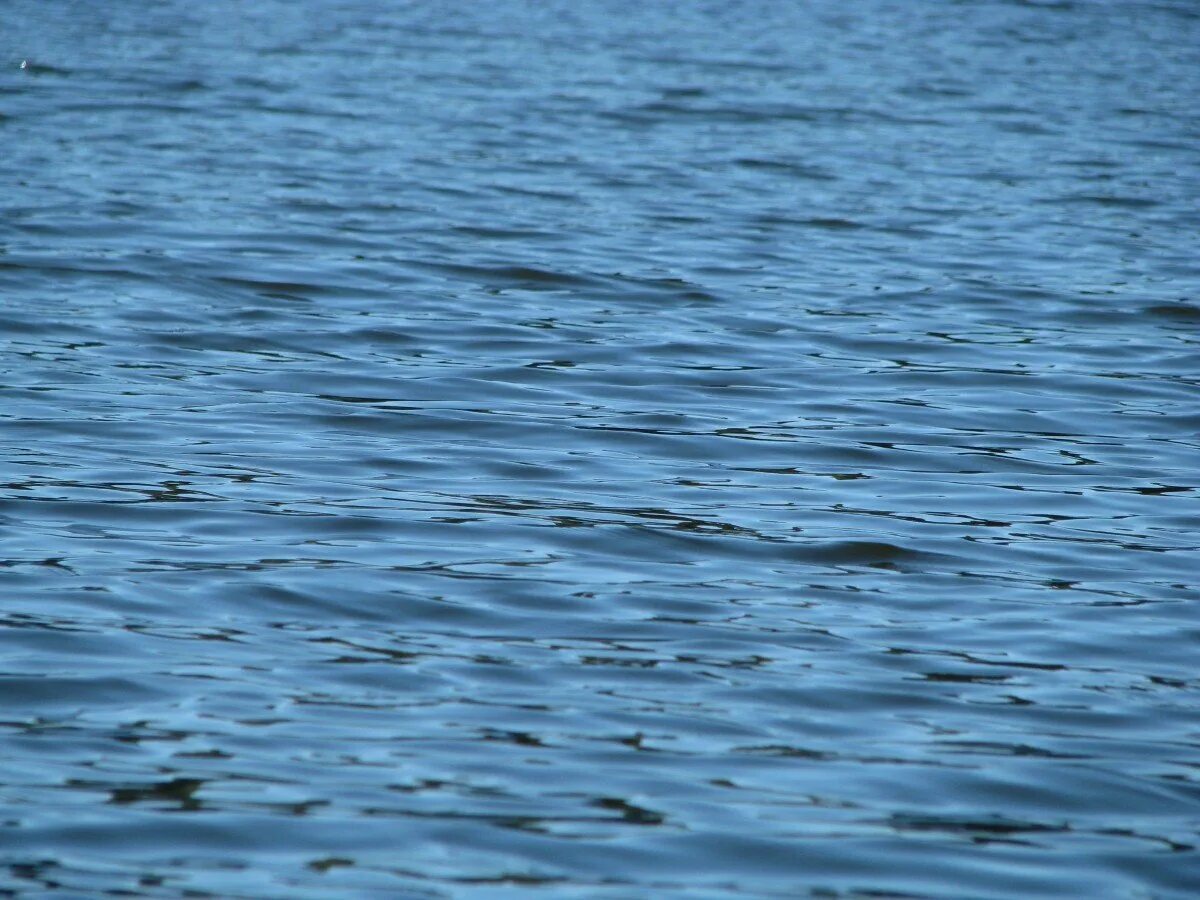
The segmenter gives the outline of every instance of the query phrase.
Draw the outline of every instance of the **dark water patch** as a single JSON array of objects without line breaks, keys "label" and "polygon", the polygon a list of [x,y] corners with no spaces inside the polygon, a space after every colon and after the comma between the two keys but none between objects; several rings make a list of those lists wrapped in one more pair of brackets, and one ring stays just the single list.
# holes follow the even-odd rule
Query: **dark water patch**
[{"label": "dark water patch", "polygon": [[1169,321],[1177,321],[1183,323],[1189,323],[1200,322],[1200,306],[1188,302],[1178,301],[1178,302],[1153,305],[1145,308],[1145,313],[1152,316],[1161,317]]},{"label": "dark water patch", "polygon": [[586,276],[565,272],[558,272],[530,267],[516,266],[477,267],[454,264],[422,263],[423,267],[457,278],[473,281],[488,287],[499,288],[542,288],[547,290],[586,286],[595,282]]},{"label": "dark water patch", "polygon": [[72,74],[71,70],[50,64],[27,59],[20,60],[18,67],[23,74],[34,76],[48,75],[64,77]]},{"label": "dark water patch", "polygon": [[856,230],[864,227],[861,223],[839,218],[815,218],[813,219],[804,220],[803,224],[822,229],[831,230]]},{"label": "dark water patch", "polygon": [[1095,205],[1103,207],[1115,207],[1128,209],[1135,208],[1151,208],[1159,205],[1159,201],[1153,199],[1116,195],[1078,194],[1057,198],[1050,202],[1065,205]]},{"label": "dark water patch", "polygon": [[741,158],[736,160],[736,165],[750,170],[784,174],[790,177],[807,180],[826,181],[835,179],[834,175],[818,167],[780,159],[762,158]]}]

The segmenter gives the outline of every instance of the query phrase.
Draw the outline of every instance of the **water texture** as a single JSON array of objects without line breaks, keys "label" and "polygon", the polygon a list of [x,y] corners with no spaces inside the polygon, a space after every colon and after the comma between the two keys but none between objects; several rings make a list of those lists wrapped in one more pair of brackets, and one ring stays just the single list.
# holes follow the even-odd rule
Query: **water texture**
[{"label": "water texture", "polygon": [[0,7],[0,887],[4,896],[435,897],[1189,897],[1200,887],[1200,240],[1200,9],[1190,0],[687,2],[8,1]]}]

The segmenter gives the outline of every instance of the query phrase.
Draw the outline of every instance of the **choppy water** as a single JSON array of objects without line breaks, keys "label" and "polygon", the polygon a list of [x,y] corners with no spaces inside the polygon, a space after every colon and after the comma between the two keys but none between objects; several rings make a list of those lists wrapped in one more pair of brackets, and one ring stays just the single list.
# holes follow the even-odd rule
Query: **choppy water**
[{"label": "choppy water", "polygon": [[1200,8],[1179,2],[340,2],[16,2],[0,9],[0,893],[76,896],[649,896],[1187,897],[1200,883],[1200,595],[1200,267]]}]

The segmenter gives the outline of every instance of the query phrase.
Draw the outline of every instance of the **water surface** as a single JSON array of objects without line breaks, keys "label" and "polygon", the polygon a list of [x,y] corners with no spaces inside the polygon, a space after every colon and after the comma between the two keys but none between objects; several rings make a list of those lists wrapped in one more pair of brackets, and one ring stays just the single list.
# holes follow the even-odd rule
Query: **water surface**
[{"label": "water surface", "polygon": [[1200,429],[1200,12],[1192,2],[488,2],[11,2],[0,10],[0,891],[12,896],[429,897],[1188,897],[1200,884],[1198,602]]}]

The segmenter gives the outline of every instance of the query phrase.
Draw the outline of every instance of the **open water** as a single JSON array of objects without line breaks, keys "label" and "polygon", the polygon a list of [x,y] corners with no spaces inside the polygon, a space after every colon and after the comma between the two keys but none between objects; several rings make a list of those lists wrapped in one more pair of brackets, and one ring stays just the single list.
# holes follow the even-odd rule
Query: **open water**
[{"label": "open water", "polygon": [[0,892],[10,896],[429,897],[1189,897],[1200,884],[1200,8],[1192,0],[518,2],[7,0],[0,14]]}]

